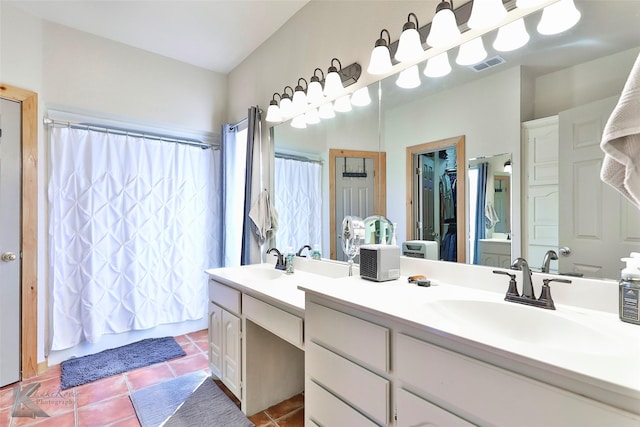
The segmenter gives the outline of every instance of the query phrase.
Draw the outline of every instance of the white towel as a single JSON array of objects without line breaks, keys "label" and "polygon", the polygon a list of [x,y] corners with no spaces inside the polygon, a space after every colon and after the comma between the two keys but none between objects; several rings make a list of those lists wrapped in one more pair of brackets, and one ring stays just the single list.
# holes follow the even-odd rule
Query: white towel
[{"label": "white towel", "polygon": [[261,241],[272,237],[276,233],[278,226],[278,214],[270,199],[268,191],[265,189],[260,194],[249,212],[249,216],[256,228],[256,233]]},{"label": "white towel", "polygon": [[605,154],[601,171],[601,179],[617,190],[633,203],[640,210],[640,61],[639,55],[626,82],[619,100],[606,124],[600,146]]},{"label": "white towel", "polygon": [[491,202],[487,202],[485,206],[485,227],[487,228],[491,228],[493,227],[500,221],[496,211]]}]

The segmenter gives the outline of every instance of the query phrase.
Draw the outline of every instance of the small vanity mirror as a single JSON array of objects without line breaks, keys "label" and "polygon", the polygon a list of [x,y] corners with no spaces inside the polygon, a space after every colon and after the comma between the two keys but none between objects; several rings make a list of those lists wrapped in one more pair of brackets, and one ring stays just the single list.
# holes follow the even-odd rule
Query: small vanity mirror
[{"label": "small vanity mirror", "polygon": [[511,178],[511,154],[502,154],[494,156],[470,159],[468,173],[470,221],[470,259],[473,264],[501,267],[509,267],[511,258]]},{"label": "small vanity mirror", "polygon": [[364,221],[365,235],[365,244],[392,244],[394,239],[394,224],[384,216],[378,215],[368,216]]}]

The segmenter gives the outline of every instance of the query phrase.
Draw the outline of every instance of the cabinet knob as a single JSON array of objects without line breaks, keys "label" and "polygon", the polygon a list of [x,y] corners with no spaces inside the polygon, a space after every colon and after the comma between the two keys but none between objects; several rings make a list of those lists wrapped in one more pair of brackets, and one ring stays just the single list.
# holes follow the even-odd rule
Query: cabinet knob
[{"label": "cabinet knob", "polygon": [[0,257],[1,260],[5,262],[9,262],[14,261],[17,259],[17,255],[15,253],[9,252],[4,252]]}]

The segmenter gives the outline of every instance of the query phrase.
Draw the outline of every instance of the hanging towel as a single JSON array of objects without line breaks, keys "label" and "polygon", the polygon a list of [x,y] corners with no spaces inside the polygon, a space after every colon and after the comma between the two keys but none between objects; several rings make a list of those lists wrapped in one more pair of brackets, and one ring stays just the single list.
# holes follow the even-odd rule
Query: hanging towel
[{"label": "hanging towel", "polygon": [[491,202],[487,202],[485,206],[485,227],[487,228],[491,228],[493,227],[500,221],[493,205]]},{"label": "hanging towel", "polygon": [[639,55],[628,78],[618,102],[606,124],[600,146],[605,154],[601,171],[601,179],[621,193],[634,204],[640,210],[640,55]]},{"label": "hanging towel", "polygon": [[271,203],[268,191],[265,188],[261,193],[249,212],[249,216],[255,226],[255,230],[257,235],[261,241],[273,237],[277,231],[278,225],[278,214],[273,204]]}]

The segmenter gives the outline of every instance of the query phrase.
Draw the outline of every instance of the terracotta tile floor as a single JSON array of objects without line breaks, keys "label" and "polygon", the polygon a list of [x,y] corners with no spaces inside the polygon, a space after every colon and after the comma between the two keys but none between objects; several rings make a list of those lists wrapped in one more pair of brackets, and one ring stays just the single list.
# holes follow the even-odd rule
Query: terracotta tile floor
[{"label": "terracotta tile floor", "polygon": [[[22,382],[22,391],[30,384],[38,387],[30,397],[50,417],[11,417],[15,384],[0,388],[0,427],[52,426],[61,427],[140,427],[139,423],[129,396],[131,392],[178,377],[185,374],[202,370],[209,373],[207,354],[207,331],[203,330],[174,338],[186,352],[186,356],[113,376],[95,382],[60,391],[61,373],[59,365],[50,367],[45,373]],[[304,415],[303,398],[301,394],[268,409],[250,418],[257,426],[280,427],[300,427],[304,425]],[[216,382],[239,407],[239,401],[220,382]]]}]

